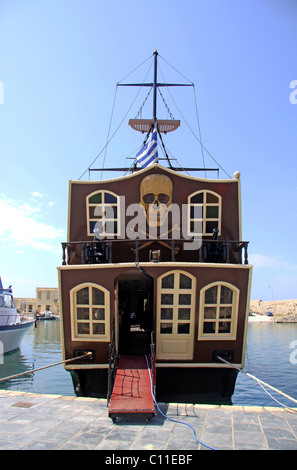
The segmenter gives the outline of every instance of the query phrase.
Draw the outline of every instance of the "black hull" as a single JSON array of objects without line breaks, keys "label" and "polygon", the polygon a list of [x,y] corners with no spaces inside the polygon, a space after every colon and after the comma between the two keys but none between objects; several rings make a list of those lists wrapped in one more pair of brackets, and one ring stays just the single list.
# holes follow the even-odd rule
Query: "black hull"
[{"label": "black hull", "polygon": [[185,403],[216,404],[232,404],[232,396],[234,392],[238,371],[234,369],[205,368],[189,369],[179,368],[170,368],[166,369],[157,369],[156,385],[157,384],[156,390],[157,400],[161,402],[172,403]]},{"label": "black hull", "polygon": [[[158,402],[172,403],[211,404],[232,404],[232,396],[234,392],[238,371],[234,369],[221,368],[176,368],[157,368],[156,379],[156,398]],[[77,396],[99,398],[107,398],[108,373],[107,369],[99,369],[97,370],[78,370],[70,372],[73,381],[74,391]]]}]

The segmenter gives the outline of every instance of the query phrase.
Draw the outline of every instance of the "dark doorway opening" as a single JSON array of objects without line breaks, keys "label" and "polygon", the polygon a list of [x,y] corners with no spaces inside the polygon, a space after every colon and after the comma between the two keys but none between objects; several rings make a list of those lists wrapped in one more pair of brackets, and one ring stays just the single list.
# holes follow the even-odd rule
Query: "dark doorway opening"
[{"label": "dark doorway opening", "polygon": [[129,275],[123,275],[118,278],[118,331],[119,335],[118,350],[119,354],[124,355],[131,355],[150,354],[150,349],[151,333],[153,329],[153,280],[135,272]]}]

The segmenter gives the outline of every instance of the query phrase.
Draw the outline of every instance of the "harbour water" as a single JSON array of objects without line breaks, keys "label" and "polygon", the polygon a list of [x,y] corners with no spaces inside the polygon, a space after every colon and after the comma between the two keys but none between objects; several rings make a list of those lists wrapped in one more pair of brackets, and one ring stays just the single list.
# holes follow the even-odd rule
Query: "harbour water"
[{"label": "harbour water", "polygon": [[[291,360],[295,358],[291,343],[297,339],[297,324],[277,324],[271,322],[263,323],[250,323],[248,331],[246,359],[244,371],[248,372],[253,375],[297,400],[297,365]],[[0,362],[0,378],[21,373],[28,370],[43,367],[61,361],[60,321],[43,321],[37,323],[37,328],[32,327],[25,335],[20,350],[4,356],[4,360]],[[65,371],[62,364],[0,383],[0,389],[4,389],[46,394],[55,394],[67,396],[75,396],[69,372]],[[232,405],[271,406],[281,406],[262,390],[259,384],[244,374],[239,372],[234,393],[232,400]],[[287,406],[296,407],[296,403],[272,391],[267,389],[278,401]]]},{"label": "harbour water", "polygon": [[[25,335],[22,342],[20,350],[11,353],[4,356],[3,364],[0,363],[0,378],[22,373],[26,371],[42,367],[62,361],[61,345],[60,338],[60,322],[55,320],[53,321],[38,321],[35,329],[34,325]],[[3,382],[0,382],[0,389],[5,389],[37,393],[57,394],[67,396],[75,396],[72,385],[72,381],[69,372],[65,371],[62,365],[52,367]]]},{"label": "harbour water", "polygon": [[[294,351],[291,346],[293,341],[297,340],[297,323],[275,323],[271,321],[262,323],[249,323],[246,354],[244,371],[251,374],[293,398],[297,401],[297,364],[293,364],[295,358]],[[234,393],[232,399],[233,405],[280,406],[261,387],[258,383],[242,373],[239,373]],[[267,391],[276,399],[283,404],[290,407],[296,407],[297,404],[268,388]]]}]

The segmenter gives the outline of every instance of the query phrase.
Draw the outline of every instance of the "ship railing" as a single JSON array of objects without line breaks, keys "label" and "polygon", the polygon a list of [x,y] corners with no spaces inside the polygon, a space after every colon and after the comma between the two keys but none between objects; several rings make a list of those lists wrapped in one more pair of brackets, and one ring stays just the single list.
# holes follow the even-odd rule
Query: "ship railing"
[{"label": "ship railing", "polygon": [[[140,262],[140,256],[141,250],[153,242],[157,242],[161,245],[170,249],[172,262],[178,261],[178,254],[181,248],[176,245],[181,242],[186,242],[185,239],[148,239],[143,240],[139,239],[134,240],[126,239],[114,239],[116,240],[84,241],[62,242],[62,265],[78,264],[76,260],[80,260],[80,264],[89,264],[114,263],[112,251],[114,244],[121,243],[131,243],[135,245],[130,249],[134,255],[136,263]],[[198,262],[215,263],[248,264],[248,241],[203,239],[200,248],[195,250],[196,254],[192,257],[191,261],[197,260]],[[154,251],[156,258],[152,258],[147,261],[159,261],[158,254]]]},{"label": "ship railing", "polygon": [[111,342],[109,345],[109,364],[108,375],[107,396],[107,406],[109,406],[110,401],[114,383],[115,379],[118,362],[118,356],[115,343],[115,333],[114,328],[112,332]]},{"label": "ship railing", "polygon": [[204,241],[199,251],[199,260],[202,262],[214,262],[229,263],[231,262],[231,258],[234,253],[238,254],[238,264],[248,264],[248,246],[249,242],[245,241],[223,240],[210,240],[208,241]]},{"label": "ship railing", "polygon": [[20,316],[19,314],[13,315],[5,315],[5,314],[0,316],[0,325],[3,326],[13,325],[17,323],[20,323]]}]

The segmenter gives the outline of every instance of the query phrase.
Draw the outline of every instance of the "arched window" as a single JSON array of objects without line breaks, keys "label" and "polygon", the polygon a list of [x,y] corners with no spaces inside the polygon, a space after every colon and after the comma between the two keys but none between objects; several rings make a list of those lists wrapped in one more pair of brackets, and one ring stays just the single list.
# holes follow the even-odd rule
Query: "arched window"
[{"label": "arched window", "polygon": [[86,200],[87,208],[87,218],[88,236],[99,234],[108,238],[109,237],[120,235],[120,221],[119,223],[120,198],[116,194],[109,191],[101,190],[102,191],[97,191],[87,196]]},{"label": "arched window", "polygon": [[221,196],[212,191],[202,190],[189,195],[188,200],[188,236],[199,235],[212,235],[214,229],[218,229],[220,234],[221,228]]},{"label": "arched window", "polygon": [[227,338],[231,340],[236,338],[236,337],[239,297],[239,289],[231,284],[224,282],[217,282],[205,286],[200,292],[200,301],[199,324],[198,338],[199,340]]},{"label": "arched window", "polygon": [[70,291],[71,311],[71,315],[72,319],[71,323],[72,333],[72,340],[87,341],[110,341],[110,295],[108,290],[101,286],[94,284],[85,283],[77,286]]}]

